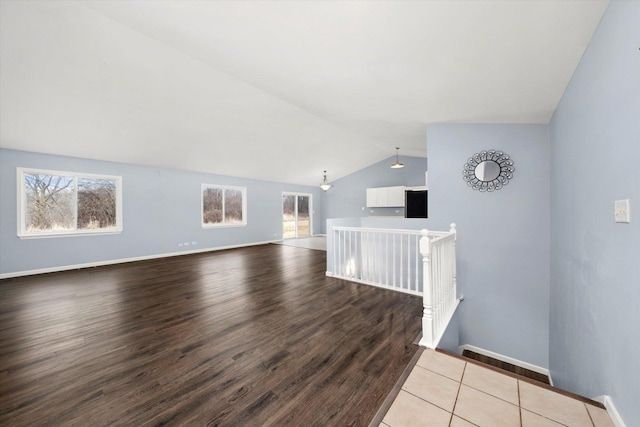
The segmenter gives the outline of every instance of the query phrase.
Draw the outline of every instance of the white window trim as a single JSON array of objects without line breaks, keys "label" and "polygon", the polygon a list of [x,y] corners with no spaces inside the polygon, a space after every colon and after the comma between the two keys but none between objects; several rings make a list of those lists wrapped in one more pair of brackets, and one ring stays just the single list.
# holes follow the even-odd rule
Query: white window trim
[{"label": "white window trim", "polygon": [[[200,219],[202,229],[235,227],[243,227],[247,225],[247,188],[245,187],[211,184],[206,184],[202,183],[200,194],[201,199],[200,210]],[[222,200],[223,204],[222,208],[224,222],[224,206],[225,202],[224,191],[228,189],[231,190],[241,191],[242,195],[242,216],[243,220],[242,223],[235,223],[231,224],[222,222],[213,224],[209,223],[204,223],[203,219],[204,207],[204,190],[211,188],[223,190],[223,195]]]},{"label": "white window trim", "polygon": [[[122,205],[122,176],[116,176],[64,171],[17,167],[17,234],[20,239],[47,238],[58,237],[89,236],[121,234],[123,230]],[[75,187],[77,190],[77,182],[78,178],[88,178],[116,180],[116,226],[113,228],[98,230],[78,230],[31,232],[26,232],[26,211],[25,176],[27,174],[41,174],[65,176],[73,177],[76,184]],[[76,219],[77,217],[77,199],[74,207]]]}]

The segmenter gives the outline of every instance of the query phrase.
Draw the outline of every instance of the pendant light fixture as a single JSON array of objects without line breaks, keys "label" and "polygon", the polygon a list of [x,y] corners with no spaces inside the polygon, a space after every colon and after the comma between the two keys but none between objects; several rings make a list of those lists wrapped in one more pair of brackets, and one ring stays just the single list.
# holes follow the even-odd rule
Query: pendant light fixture
[{"label": "pendant light fixture", "polygon": [[403,168],[404,166],[404,164],[399,161],[398,153],[399,147],[396,147],[396,160],[391,166],[391,168],[397,169],[398,168]]},{"label": "pendant light fixture", "polygon": [[328,183],[326,174],[326,170],[325,169],[322,183],[320,184],[320,188],[324,191],[326,192],[327,191],[332,187],[332,184]]}]

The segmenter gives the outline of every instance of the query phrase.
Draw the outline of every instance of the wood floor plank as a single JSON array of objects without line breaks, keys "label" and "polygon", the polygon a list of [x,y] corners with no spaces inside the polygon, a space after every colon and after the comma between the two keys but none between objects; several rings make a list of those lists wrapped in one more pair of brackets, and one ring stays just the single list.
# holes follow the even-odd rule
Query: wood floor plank
[{"label": "wood floor plank", "polygon": [[326,426],[367,425],[418,348],[412,343],[420,330],[421,298],[325,277],[326,252],[279,245],[264,245],[253,247],[4,280],[0,281],[0,425],[101,426],[105,425],[140,426],[165,425],[242,426],[285,425]]}]

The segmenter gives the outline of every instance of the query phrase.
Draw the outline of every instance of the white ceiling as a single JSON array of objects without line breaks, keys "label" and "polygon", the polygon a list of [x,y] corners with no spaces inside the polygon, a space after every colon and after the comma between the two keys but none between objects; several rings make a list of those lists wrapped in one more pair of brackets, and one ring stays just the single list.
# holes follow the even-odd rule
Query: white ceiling
[{"label": "white ceiling", "polygon": [[608,1],[469,1],[0,1],[0,147],[312,185],[318,184],[326,168],[330,181],[393,155],[397,145],[402,155],[426,156],[425,124],[440,122],[498,123],[548,123],[606,7]]}]

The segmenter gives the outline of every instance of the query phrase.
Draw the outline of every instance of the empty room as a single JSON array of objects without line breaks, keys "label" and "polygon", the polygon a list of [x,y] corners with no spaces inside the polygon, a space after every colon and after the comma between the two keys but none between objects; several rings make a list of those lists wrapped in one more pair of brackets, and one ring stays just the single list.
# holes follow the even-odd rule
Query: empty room
[{"label": "empty room", "polygon": [[640,0],[456,1],[398,1],[0,0],[0,425],[5,426],[563,426],[640,426],[640,230],[637,212],[640,191],[640,37]]}]

